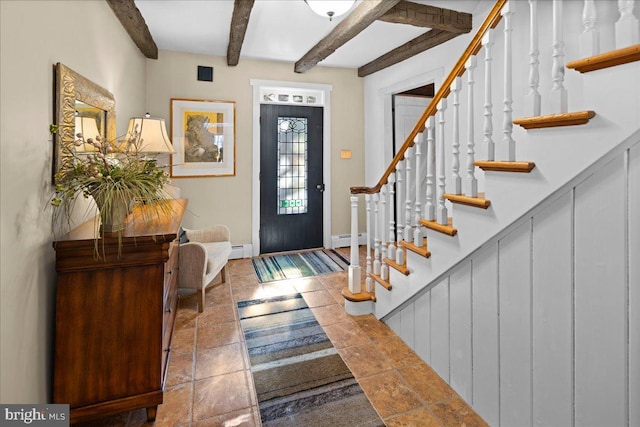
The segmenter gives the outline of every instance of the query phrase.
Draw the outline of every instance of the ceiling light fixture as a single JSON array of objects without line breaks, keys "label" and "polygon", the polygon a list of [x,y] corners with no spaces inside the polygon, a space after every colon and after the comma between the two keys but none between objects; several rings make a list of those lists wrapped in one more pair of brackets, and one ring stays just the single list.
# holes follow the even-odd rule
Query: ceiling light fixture
[{"label": "ceiling light fixture", "polygon": [[304,0],[315,13],[321,16],[325,17],[329,17],[330,22],[333,17],[341,16],[351,9],[356,0]]}]

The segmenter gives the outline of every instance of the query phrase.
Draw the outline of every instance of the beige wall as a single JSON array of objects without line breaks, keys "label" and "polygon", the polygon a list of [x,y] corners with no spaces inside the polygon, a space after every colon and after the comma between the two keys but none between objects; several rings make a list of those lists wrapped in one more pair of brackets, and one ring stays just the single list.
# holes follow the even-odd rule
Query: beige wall
[{"label": "beige wall", "polygon": [[0,370],[1,376],[0,403],[33,403],[50,401],[51,395],[55,271],[52,241],[50,198],[51,192],[52,145],[49,124],[53,122],[53,64],[61,62],[113,93],[115,97],[119,135],[126,131],[126,123],[131,115],[143,113],[145,104],[145,60],[123,29],[105,1],[11,1],[1,0],[0,5],[0,161],[0,220]]},{"label": "beige wall", "polygon": [[[349,187],[363,184],[364,170],[363,83],[354,69],[317,67],[304,74],[293,73],[293,64],[287,63],[241,59],[237,67],[227,67],[225,58],[168,51],[160,51],[158,60],[147,60],[147,105],[150,113],[164,118],[170,124],[170,98],[179,98],[236,101],[236,173],[235,177],[174,178],[172,183],[181,189],[181,196],[189,199],[189,210],[184,221],[185,226],[194,228],[221,223],[230,226],[233,244],[251,243],[251,205],[253,98],[251,79],[329,84],[333,86],[331,94],[331,155],[332,235],[348,233],[350,229]],[[196,76],[197,65],[214,66],[214,82],[198,82]],[[339,158],[341,148],[353,150],[352,160],[345,160]]]},{"label": "beige wall", "polygon": [[[148,112],[169,119],[169,99],[173,97],[233,100],[237,101],[237,168],[235,177],[174,180],[184,195],[191,199],[187,225],[197,226],[220,222],[231,225],[235,244],[251,242],[251,93],[250,78],[333,84],[332,147],[332,235],[349,231],[348,187],[364,183],[363,90],[355,71],[320,67],[302,75],[292,73],[292,64],[241,60],[239,67],[227,68],[222,58],[161,51],[159,61],[145,60],[104,1],[0,1],[0,221],[0,403],[26,403],[51,401],[55,273],[50,201],[51,193],[52,141],[48,129],[53,120],[53,64],[61,62],[113,93],[115,97],[119,136],[125,132],[128,117]],[[216,81],[212,84],[195,81],[196,65],[214,65]],[[339,149],[353,149],[353,160],[339,160]]]}]

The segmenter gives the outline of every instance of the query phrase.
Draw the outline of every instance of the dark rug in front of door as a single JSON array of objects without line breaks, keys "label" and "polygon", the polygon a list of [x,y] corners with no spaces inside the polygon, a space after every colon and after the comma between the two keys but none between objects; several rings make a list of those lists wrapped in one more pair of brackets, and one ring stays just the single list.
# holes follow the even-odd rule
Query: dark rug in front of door
[{"label": "dark rug in front of door", "polygon": [[343,271],[348,262],[343,257],[333,250],[329,251],[323,250],[313,250],[309,251],[285,253],[258,257],[251,259],[258,278],[261,283],[294,278],[307,277],[335,272]]},{"label": "dark rug in front of door", "polygon": [[348,368],[326,335],[300,293],[289,295],[237,302],[238,311],[248,350],[263,426],[361,426],[372,427],[385,426]]}]

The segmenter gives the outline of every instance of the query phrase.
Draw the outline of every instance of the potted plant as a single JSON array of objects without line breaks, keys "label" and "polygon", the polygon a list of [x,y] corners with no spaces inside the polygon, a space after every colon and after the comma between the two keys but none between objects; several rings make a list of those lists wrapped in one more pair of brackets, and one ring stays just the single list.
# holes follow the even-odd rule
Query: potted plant
[{"label": "potted plant", "polygon": [[[105,141],[98,134],[93,138],[86,138],[78,132],[73,145],[62,149],[63,158],[55,178],[55,193],[51,201],[54,208],[54,221],[62,214],[68,219],[77,199],[81,197],[94,199],[99,212],[100,221],[96,223],[96,239],[106,233],[121,233],[125,228],[126,218],[135,203],[145,203],[153,208],[140,210],[146,217],[142,220],[150,220],[154,213],[167,209],[167,204],[160,203],[168,198],[163,186],[170,180],[166,171],[157,166],[154,158],[150,158],[141,152],[137,126],[124,140]],[[55,133],[57,127],[52,124],[51,131]]]}]

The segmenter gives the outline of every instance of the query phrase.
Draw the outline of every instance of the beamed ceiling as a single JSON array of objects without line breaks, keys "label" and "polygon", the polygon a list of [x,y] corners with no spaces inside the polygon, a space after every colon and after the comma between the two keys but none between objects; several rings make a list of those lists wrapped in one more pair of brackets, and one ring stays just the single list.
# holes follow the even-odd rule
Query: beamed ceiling
[{"label": "beamed ceiling", "polygon": [[[304,41],[313,40],[313,34],[323,32],[309,49],[295,61],[294,72],[304,73],[320,63],[332,66],[330,56],[340,49],[345,65],[337,65],[357,68],[361,78],[400,62],[472,30],[472,17],[470,13],[435,6],[424,2],[412,2],[404,0],[373,0],[359,1],[347,14],[332,21],[314,14],[302,0],[229,0],[209,2],[182,0],[106,0],[109,5],[141,52],[149,59],[158,59],[158,47],[152,34],[162,39],[160,48],[189,51],[196,53],[216,53],[207,50],[207,46],[221,46],[221,33],[225,36],[227,62],[229,66],[236,66],[242,58],[243,46],[252,52],[247,57],[260,57],[260,52],[268,51],[268,36],[281,34],[275,51],[292,56]],[[478,0],[468,0],[448,3],[465,6],[469,11]],[[375,55],[363,63],[352,64],[367,55]],[[248,33],[252,48],[247,48],[245,42]],[[396,45],[388,46],[394,41],[406,40]],[[284,60],[277,56],[262,59]],[[254,44],[264,42],[263,49]],[[147,13],[150,23],[144,18],[143,13]],[[267,19],[271,27],[263,27]],[[188,45],[190,37],[194,46]],[[261,33],[251,32],[254,28]],[[201,27],[202,33],[196,32]]]}]

